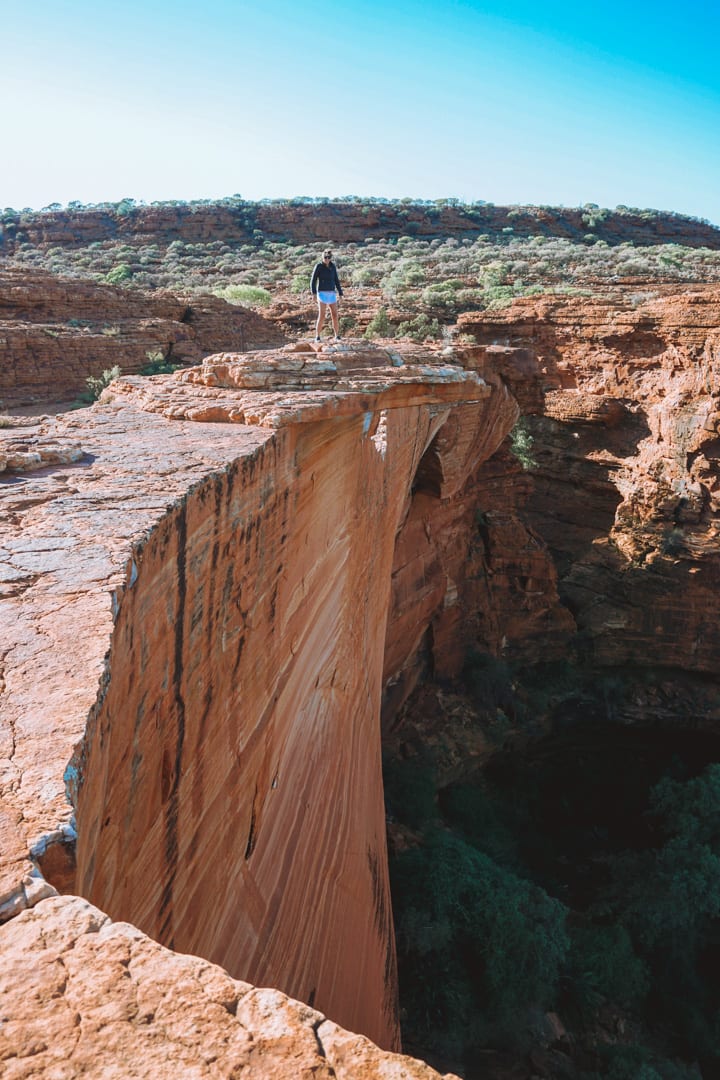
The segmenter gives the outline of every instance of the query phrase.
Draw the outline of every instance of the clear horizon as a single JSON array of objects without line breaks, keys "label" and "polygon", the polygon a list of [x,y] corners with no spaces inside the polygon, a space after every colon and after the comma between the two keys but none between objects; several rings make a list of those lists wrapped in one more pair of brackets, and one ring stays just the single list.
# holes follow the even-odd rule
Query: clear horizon
[{"label": "clear horizon", "polygon": [[69,0],[62,6],[43,1],[3,15],[5,61],[0,78],[2,100],[14,103],[4,114],[5,167],[0,183],[0,207],[40,209],[50,204],[215,199],[238,193],[245,199],[345,196],[486,201],[499,205],[632,206],[686,214],[720,224],[720,76],[715,54],[720,8],[708,2],[692,3],[683,10],[641,2],[631,7],[609,0],[601,13],[552,0],[540,9],[524,0],[513,5],[511,17],[501,3],[398,3],[387,9],[370,0],[336,12],[313,2],[299,8],[285,0],[267,0],[260,8],[219,0],[142,3],[129,0],[120,13],[100,11],[86,0]]}]

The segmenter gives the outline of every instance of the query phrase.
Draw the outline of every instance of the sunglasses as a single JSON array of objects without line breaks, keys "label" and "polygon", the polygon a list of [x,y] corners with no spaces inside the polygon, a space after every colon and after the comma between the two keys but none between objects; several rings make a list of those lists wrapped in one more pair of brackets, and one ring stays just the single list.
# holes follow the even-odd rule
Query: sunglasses
[{"label": "sunglasses", "polygon": [[324,255],[323,258],[324,261],[328,261],[332,259],[332,256],[330,255]]}]

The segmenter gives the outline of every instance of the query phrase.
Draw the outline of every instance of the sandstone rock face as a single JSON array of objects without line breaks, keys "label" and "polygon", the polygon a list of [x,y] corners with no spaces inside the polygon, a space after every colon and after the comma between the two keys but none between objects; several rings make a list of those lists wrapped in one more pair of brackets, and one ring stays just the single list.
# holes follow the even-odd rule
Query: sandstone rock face
[{"label": "sandstone rock face", "polygon": [[489,352],[523,348],[536,357],[539,374],[538,395],[525,405],[535,442],[534,488],[526,508],[529,523],[550,546],[560,577],[560,591],[597,663],[656,665],[715,675],[719,641],[713,603],[720,577],[719,527],[720,495],[720,291],[715,287],[695,287],[681,294],[668,289],[644,298],[619,294],[598,298],[524,300],[501,312],[461,317],[461,324],[480,341],[475,363],[480,371]]},{"label": "sandstone rock face", "polygon": [[[379,715],[397,533],[408,514],[415,482],[449,497],[471,471],[475,455],[493,451],[515,413],[501,389],[431,353],[347,347],[316,350],[297,348],[256,357],[224,356],[177,376],[119,379],[97,407],[23,428],[22,444],[42,457],[43,447],[80,449],[81,457],[28,472],[16,460],[6,488],[0,565],[3,583],[2,806],[16,837],[2,875],[5,918],[39,897],[28,851],[58,889],[79,891],[113,918],[127,920],[169,947],[222,963],[231,975],[286,991],[390,1049],[398,1046],[396,984],[380,763]],[[0,440],[16,447],[20,433],[10,429]],[[474,431],[479,416],[487,420],[487,431]],[[77,870],[70,857],[77,831]]]},{"label": "sandstone rock face", "polygon": [[273,989],[258,989],[230,978],[224,970],[196,957],[173,954],[126,923],[114,923],[98,909],[77,897],[58,897],[41,903],[0,928],[0,1004],[4,1021],[0,1035],[0,1060],[6,1080],[23,1080],[88,1075],[116,1078],[151,1076],[156,1080],[180,1076],[201,1079],[234,1077],[343,1080],[437,1080],[438,1074],[421,1062],[380,1051],[366,1039],[343,1031],[321,1014]]},{"label": "sandstone rock face", "polygon": [[558,598],[556,570],[545,543],[524,519],[524,508],[533,486],[516,461],[501,445],[520,414],[520,405],[542,401],[538,389],[542,375],[536,359],[527,349],[506,348],[458,349],[467,369],[475,370],[495,392],[484,402],[454,410],[451,419],[440,429],[421,462],[397,540],[393,570],[393,598],[386,642],[384,716],[390,726],[407,696],[428,673],[443,679],[457,677],[471,647],[496,655],[551,660],[562,656],[577,627],[571,614]]},{"label": "sandstone rock face", "polygon": [[204,355],[224,349],[240,350],[282,344],[285,336],[271,324],[251,310],[235,307],[212,295],[187,300],[169,295],[148,295],[137,290],[59,278],[36,271],[5,269],[0,272],[0,403],[8,406],[72,400],[85,389],[85,380],[119,364],[123,373],[135,373],[148,363],[147,354],[159,352],[174,363],[199,362]]}]

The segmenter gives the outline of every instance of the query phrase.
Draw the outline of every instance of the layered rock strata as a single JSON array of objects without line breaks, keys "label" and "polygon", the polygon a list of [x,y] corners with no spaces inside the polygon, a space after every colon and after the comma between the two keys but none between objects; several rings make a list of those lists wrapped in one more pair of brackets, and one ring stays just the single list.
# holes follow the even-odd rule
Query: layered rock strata
[{"label": "layered rock strata", "polygon": [[720,566],[720,296],[716,287],[694,287],[682,293],[666,289],[633,297],[622,291],[598,298],[559,298],[519,301],[505,311],[461,317],[462,330],[473,333],[481,348],[468,350],[465,359],[482,370],[482,357],[506,349],[527,349],[537,362],[536,394],[524,404],[534,442],[533,488],[525,510],[528,522],[550,546],[560,577],[560,595],[576,618],[583,652],[601,665],[656,665],[715,677],[720,640],[715,608]]},{"label": "layered rock strata", "polygon": [[[222,963],[232,975],[291,993],[386,1047],[398,1046],[393,935],[387,876],[378,725],[397,533],[410,514],[414,488],[428,484],[446,495],[462,485],[478,454],[492,453],[515,415],[503,391],[437,354],[347,347],[315,352],[298,347],[253,357],[223,356],[174,377],[119,379],[95,408],[22,429],[3,435],[15,454],[71,453],[29,473],[16,458],[4,486],[3,582],[2,807],[14,838],[2,879],[6,918],[50,891],[37,866],[61,889],[79,891],[113,918],[129,920],[165,945]],[[71,861],[77,831],[77,869]]]},{"label": "layered rock strata", "polygon": [[582,241],[589,233],[611,245],[630,240],[639,244],[677,243],[692,247],[720,247],[720,230],[707,222],[670,213],[626,209],[613,211],[584,208],[497,206],[490,204],[463,205],[451,200],[427,206],[423,203],[338,200],[316,201],[267,201],[256,203],[230,199],[214,203],[143,206],[104,206],[36,212],[5,212],[0,223],[0,255],[14,253],[23,242],[43,246],[76,246],[109,241],[206,243],[212,241],[253,243],[259,234],[268,239],[291,240],[297,243],[361,242],[369,237],[464,237],[484,234],[499,235],[561,237]]},{"label": "layered rock strata", "polygon": [[86,389],[86,379],[119,365],[123,373],[135,373],[148,364],[148,354],[159,354],[174,363],[198,363],[206,354],[226,349],[243,350],[284,344],[285,336],[274,325],[248,309],[237,307],[209,294],[188,300],[167,294],[150,295],[134,289],[59,278],[43,272],[6,268],[0,272],[0,406],[7,407],[72,400]]}]

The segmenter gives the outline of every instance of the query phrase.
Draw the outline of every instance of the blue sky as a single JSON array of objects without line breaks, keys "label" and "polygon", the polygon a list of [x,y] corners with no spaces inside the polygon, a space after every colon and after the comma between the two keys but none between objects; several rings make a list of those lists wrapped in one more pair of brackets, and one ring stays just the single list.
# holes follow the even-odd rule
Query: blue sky
[{"label": "blue sky", "polygon": [[238,193],[247,198],[346,195],[431,198],[449,196],[502,203],[627,205],[685,212],[720,223],[720,3],[690,1],[683,6],[609,0],[598,6],[562,3],[426,2],[359,0],[350,5],[280,0],[245,2],[128,0],[120,7],[75,0],[27,0],[2,10],[3,61],[0,70],[3,166],[0,170],[0,206],[39,208],[52,202],[215,198]]}]

